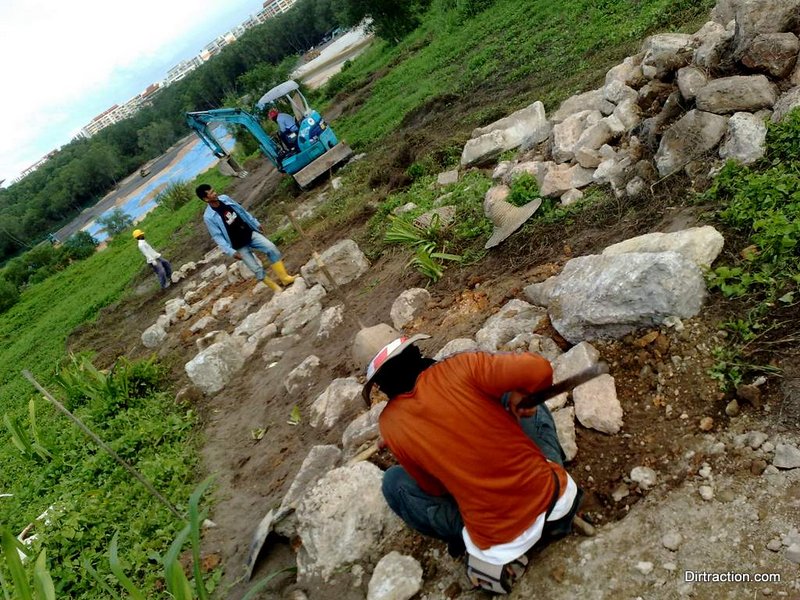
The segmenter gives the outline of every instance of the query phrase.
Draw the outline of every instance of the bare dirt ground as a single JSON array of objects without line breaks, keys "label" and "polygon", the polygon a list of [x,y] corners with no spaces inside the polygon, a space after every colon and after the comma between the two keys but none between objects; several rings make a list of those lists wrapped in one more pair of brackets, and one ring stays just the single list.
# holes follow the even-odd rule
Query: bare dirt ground
[{"label": "bare dirt ground", "polygon": [[[735,434],[758,429],[768,434],[771,441],[795,439],[800,418],[800,366],[795,348],[777,345],[772,360],[784,370],[784,379],[772,378],[762,389],[762,406],[742,405],[741,416],[728,417],[724,409],[729,400],[708,375],[714,346],[722,341],[717,323],[735,307],[712,295],[704,312],[678,329],[643,331],[616,342],[597,344],[603,358],[610,363],[625,414],[624,431],[613,437],[578,427],[578,455],[568,468],[587,494],[584,512],[601,530],[593,541],[573,536],[543,550],[511,596],[515,598],[719,598],[800,597],[797,567],[765,544],[799,526],[800,472],[754,474],[769,462],[767,453],[737,446]],[[204,552],[219,558],[225,572],[217,597],[238,599],[247,587],[241,582],[247,550],[255,526],[268,510],[279,504],[311,445],[340,442],[344,424],[326,433],[311,428],[305,420],[295,427],[286,422],[295,403],[303,414],[332,378],[361,374],[363,366],[351,363],[350,346],[359,325],[350,317],[323,346],[314,339],[314,321],[294,340],[283,341],[281,360],[265,362],[260,348],[233,382],[215,397],[194,399],[203,419],[203,471],[218,474],[212,518],[219,526],[204,533]],[[614,242],[648,231],[681,229],[702,222],[702,208],[684,204],[682,182],[669,182],[673,189],[660,189],[639,199],[588,207],[571,224],[523,229],[473,267],[449,270],[441,281],[429,288],[433,300],[408,331],[423,331],[434,336],[421,346],[432,354],[451,338],[472,336],[490,314],[512,298],[522,297],[521,288],[557,273],[569,257],[596,252]],[[138,334],[156,320],[166,299],[182,295],[181,283],[160,294],[144,268],[129,298],[103,311],[96,322],[78,329],[68,342],[72,349],[95,349],[100,366],[107,366],[118,356],[146,356]],[[436,147],[435,138],[453,139],[452,123],[465,106],[459,99],[440,99],[407,118],[393,145],[373,157],[376,199],[408,182],[404,170],[422,153]],[[403,289],[425,285],[422,277],[406,269],[407,253],[400,251],[384,253],[365,275],[343,290],[353,313],[366,325],[389,321],[390,305]],[[430,599],[486,597],[468,589],[462,564],[449,559],[443,546],[408,531],[384,545],[413,555],[422,563],[426,582],[420,596]],[[257,216],[267,216],[280,177],[263,163],[249,166],[251,177],[236,181],[229,195],[244,201]],[[779,573],[782,581],[768,584],[685,584],[685,570]],[[213,246],[199,217],[177,236],[169,257],[176,265],[199,258]],[[357,571],[342,574],[332,586],[304,589],[311,600],[363,599],[370,574]],[[311,353],[319,356],[324,367],[316,384],[300,397],[288,397],[283,385],[287,373]],[[162,359],[171,365],[176,392],[188,383],[182,367],[196,352],[193,336],[183,334],[158,350]],[[293,541],[271,544],[257,568],[254,579],[294,563]],[[314,228],[312,243],[322,250],[344,236],[360,241],[368,213],[363,213],[343,232]],[[311,257],[308,243],[301,241],[283,249],[288,268],[294,272]],[[650,466],[658,472],[657,486],[645,491],[629,480],[635,466]],[[261,597],[283,599],[296,586],[292,575],[278,578]],[[662,535],[679,532],[683,539],[676,552],[663,547]],[[710,478],[716,498],[705,502],[697,492]],[[393,462],[385,452],[371,459],[382,468]],[[710,432],[699,429],[703,416],[714,419]],[[359,98],[347,98],[341,109],[354,110]],[[253,283],[243,283],[237,293],[248,294]],[[259,428],[267,431],[258,442],[251,433]],[[734,239],[725,252],[739,252]]]}]

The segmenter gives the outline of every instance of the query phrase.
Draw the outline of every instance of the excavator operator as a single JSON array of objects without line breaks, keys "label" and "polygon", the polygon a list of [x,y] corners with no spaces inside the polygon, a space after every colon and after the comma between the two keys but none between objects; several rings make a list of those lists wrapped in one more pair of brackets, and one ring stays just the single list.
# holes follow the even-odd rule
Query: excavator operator
[{"label": "excavator operator", "polygon": [[299,152],[298,137],[297,137],[299,129],[297,122],[291,115],[280,112],[276,108],[271,108],[268,113],[269,119],[277,123],[279,131],[280,138],[286,148],[292,152]]}]

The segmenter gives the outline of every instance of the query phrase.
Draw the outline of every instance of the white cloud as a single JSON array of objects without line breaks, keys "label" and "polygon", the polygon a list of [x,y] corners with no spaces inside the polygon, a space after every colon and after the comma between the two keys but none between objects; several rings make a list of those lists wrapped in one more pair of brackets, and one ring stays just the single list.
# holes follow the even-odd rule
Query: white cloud
[{"label": "white cloud", "polygon": [[[209,0],[140,0],[134,3],[116,3],[98,0],[76,0],[70,3],[39,0],[4,0],[0,5],[0,76],[4,82],[0,98],[0,112],[6,119],[7,125],[0,139],[0,179],[12,177],[55,147],[69,141],[69,136],[106,108],[130,99],[113,94],[123,80],[130,84],[132,74],[161,64],[175,53],[169,51],[184,38],[200,30],[209,30],[208,41],[225,29],[225,25],[214,26],[219,17],[237,5],[241,8],[242,17],[261,8],[258,0],[232,0],[228,2]],[[140,90],[134,90],[129,96],[142,91],[150,81],[144,81]],[[163,75],[173,64],[163,64]]]}]

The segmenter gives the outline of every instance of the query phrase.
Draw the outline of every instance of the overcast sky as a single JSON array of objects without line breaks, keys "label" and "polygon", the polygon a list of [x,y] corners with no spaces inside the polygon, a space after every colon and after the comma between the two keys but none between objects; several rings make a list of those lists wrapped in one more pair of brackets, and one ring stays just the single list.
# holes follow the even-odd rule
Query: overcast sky
[{"label": "overcast sky", "polygon": [[4,121],[4,133],[0,138],[0,179],[10,180],[50,151],[68,142],[94,117],[114,104],[122,104],[154,82],[164,78],[168,69],[182,60],[198,54],[205,44],[260,10],[262,3],[258,0],[142,0],[120,3],[97,0],[74,0],[68,3],[49,0],[0,0],[0,76],[3,82],[0,97],[0,116]]}]

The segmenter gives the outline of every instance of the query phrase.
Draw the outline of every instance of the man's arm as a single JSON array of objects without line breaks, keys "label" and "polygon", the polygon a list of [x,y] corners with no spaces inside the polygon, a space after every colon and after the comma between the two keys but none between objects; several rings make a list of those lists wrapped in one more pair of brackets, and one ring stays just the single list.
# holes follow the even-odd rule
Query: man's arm
[{"label": "man's arm", "polygon": [[531,393],[551,386],[553,373],[551,363],[536,353],[504,353],[494,354],[483,352],[472,354],[471,361],[471,374],[477,387],[491,396],[499,398],[503,393],[511,391],[518,391],[524,393]]},{"label": "man's arm", "polygon": [[228,256],[233,256],[237,253],[230,244],[225,231],[220,227],[225,228],[213,219],[216,215],[213,211],[211,215],[204,215],[204,221],[208,231],[212,238],[221,250]]}]

